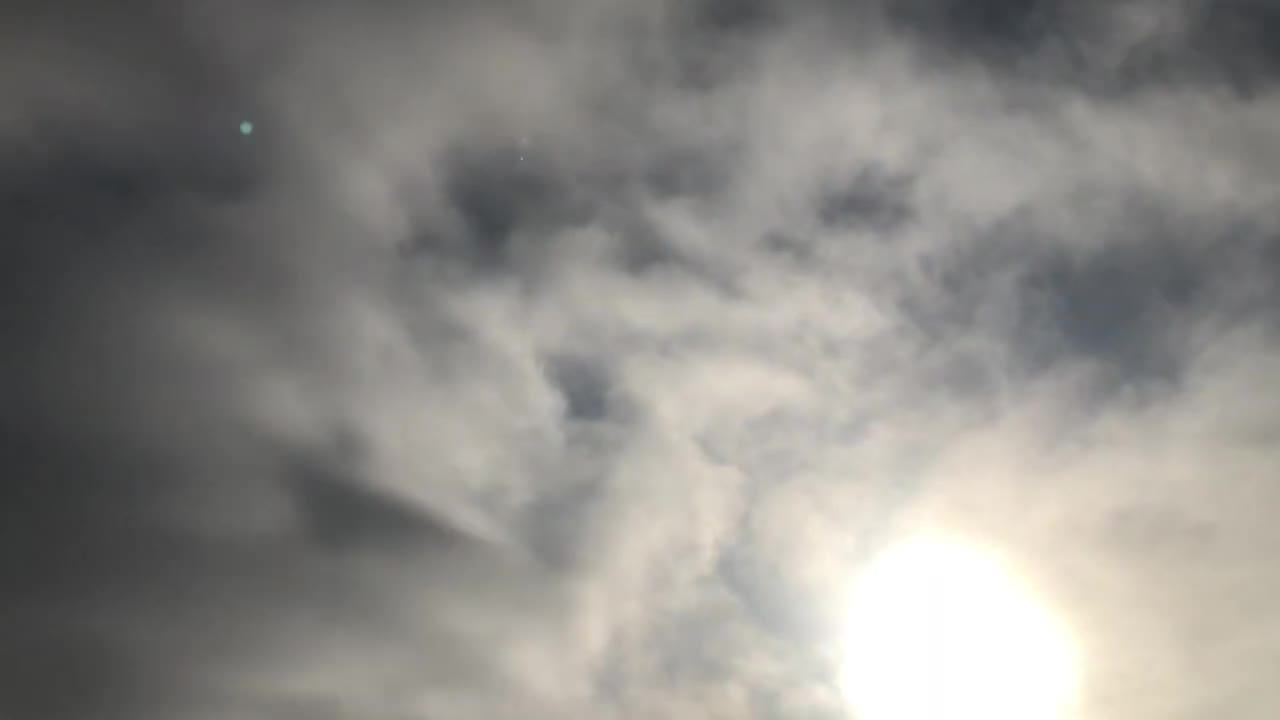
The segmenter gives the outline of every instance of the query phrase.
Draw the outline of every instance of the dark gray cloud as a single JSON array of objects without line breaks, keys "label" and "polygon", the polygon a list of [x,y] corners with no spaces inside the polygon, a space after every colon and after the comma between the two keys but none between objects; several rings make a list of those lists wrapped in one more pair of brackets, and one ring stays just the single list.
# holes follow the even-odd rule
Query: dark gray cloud
[{"label": "dark gray cloud", "polygon": [[609,409],[610,380],[608,371],[600,362],[581,357],[566,356],[552,359],[551,368],[555,384],[563,393],[568,416],[573,419],[585,421],[600,420],[607,416]]},{"label": "dark gray cloud", "polygon": [[842,597],[860,562],[899,535],[921,527],[971,535],[1023,560],[1081,639],[1091,680],[1080,701],[1089,717],[1273,717],[1278,700],[1264,689],[1276,633],[1273,507],[1280,298],[1277,12],[1265,1],[639,3],[545,0],[371,7],[353,3],[17,3],[0,12],[0,209],[5,253],[1,268],[0,715],[13,719],[170,718],[838,717]]},{"label": "dark gray cloud", "polygon": [[1261,0],[1228,0],[1158,3],[1139,0],[1116,2],[1062,2],[1058,0],[994,0],[987,2],[917,2],[885,3],[888,26],[908,37],[926,57],[980,64],[989,70],[1036,84],[1066,84],[1106,96],[1157,90],[1162,87],[1191,84],[1251,96],[1268,88],[1276,78],[1275,5]]},{"label": "dark gray cloud", "polygon": [[882,177],[883,173],[871,169],[860,172],[843,186],[821,199],[817,214],[823,224],[838,227],[865,225],[880,235],[886,235],[897,227],[909,221],[911,217],[910,196],[910,183],[908,179],[899,177]]}]

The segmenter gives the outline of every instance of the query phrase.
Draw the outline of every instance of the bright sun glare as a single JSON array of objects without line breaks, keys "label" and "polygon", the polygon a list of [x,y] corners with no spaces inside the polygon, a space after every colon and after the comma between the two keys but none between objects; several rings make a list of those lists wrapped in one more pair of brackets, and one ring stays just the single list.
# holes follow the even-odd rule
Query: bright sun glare
[{"label": "bright sun glare", "polygon": [[893,547],[872,562],[853,588],[845,639],[844,689],[858,720],[1063,720],[1077,688],[1077,656],[1066,628],[1017,581],[996,562],[976,548],[943,539],[921,538]]}]

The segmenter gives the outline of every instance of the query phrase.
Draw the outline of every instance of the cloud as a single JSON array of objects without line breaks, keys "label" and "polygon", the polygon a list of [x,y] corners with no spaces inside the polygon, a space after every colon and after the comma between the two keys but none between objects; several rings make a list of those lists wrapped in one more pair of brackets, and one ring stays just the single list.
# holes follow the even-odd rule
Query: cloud
[{"label": "cloud", "polygon": [[836,682],[842,598],[860,563],[893,538],[928,527],[967,534],[1007,555],[1077,631],[1087,660],[1086,717],[1272,717],[1277,703],[1265,669],[1275,662],[1274,486],[1280,238],[1273,12],[1263,2],[584,2],[546,0],[373,7],[348,3],[134,3],[129,12],[77,3],[8,9],[0,60],[0,204],[7,243],[0,270],[5,500],[0,507],[0,713],[12,718],[409,717],[844,717]]}]

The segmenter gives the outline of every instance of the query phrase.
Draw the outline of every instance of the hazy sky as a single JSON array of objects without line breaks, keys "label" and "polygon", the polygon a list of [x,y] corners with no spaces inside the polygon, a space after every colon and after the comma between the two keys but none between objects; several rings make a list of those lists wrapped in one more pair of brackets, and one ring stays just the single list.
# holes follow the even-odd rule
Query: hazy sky
[{"label": "hazy sky", "polygon": [[919,531],[951,532],[998,551],[1074,630],[1085,662],[1080,720],[1264,720],[1280,713],[1280,6],[1272,0],[623,0],[23,2],[0,10],[0,419],[0,714],[5,720],[818,719],[849,717],[836,683],[843,601],[852,576],[880,546]]}]

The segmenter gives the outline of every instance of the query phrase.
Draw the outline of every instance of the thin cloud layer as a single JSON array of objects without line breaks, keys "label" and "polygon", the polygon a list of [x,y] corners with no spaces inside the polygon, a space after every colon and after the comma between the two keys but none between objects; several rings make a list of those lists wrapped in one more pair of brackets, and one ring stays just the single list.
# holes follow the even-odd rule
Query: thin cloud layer
[{"label": "thin cloud layer", "polygon": [[0,510],[0,714],[10,718],[422,718],[847,718],[837,683],[844,593],[867,557],[897,537],[938,528],[994,547],[1033,582],[1077,635],[1086,664],[1081,719],[1272,718],[1280,704],[1268,671],[1280,657],[1275,523],[1280,375],[1280,57],[1276,11],[1262,1],[646,3],[543,1],[371,5],[355,3],[18,3],[0,24],[0,195],[7,253],[0,270],[5,500]]}]

